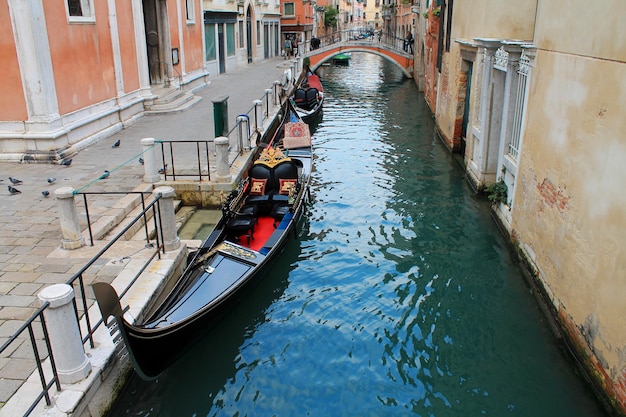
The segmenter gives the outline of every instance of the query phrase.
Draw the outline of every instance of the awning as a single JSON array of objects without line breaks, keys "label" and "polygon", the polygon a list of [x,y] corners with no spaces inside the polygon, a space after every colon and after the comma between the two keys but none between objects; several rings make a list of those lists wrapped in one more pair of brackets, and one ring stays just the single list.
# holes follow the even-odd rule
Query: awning
[{"label": "awning", "polygon": [[222,11],[204,11],[204,23],[237,23],[237,11],[228,11],[224,10]]}]

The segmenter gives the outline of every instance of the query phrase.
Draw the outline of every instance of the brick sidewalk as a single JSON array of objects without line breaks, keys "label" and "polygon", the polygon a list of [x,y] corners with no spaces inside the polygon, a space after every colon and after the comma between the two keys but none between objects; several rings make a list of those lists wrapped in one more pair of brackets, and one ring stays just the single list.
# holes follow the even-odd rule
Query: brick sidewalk
[{"label": "brick sidewalk", "polygon": [[[214,138],[212,98],[224,95],[228,96],[228,118],[230,127],[234,126],[237,115],[246,113],[274,82],[281,79],[284,70],[289,68],[289,62],[279,57],[256,64],[252,64],[231,73],[210,77],[210,85],[194,93],[203,98],[198,104],[181,113],[144,116],[130,127],[85,148],[73,156],[71,166],[0,162],[0,340],[3,344],[40,306],[36,295],[47,285],[66,282],[90,260],[82,251],[66,251],[66,256],[58,256],[61,236],[55,190],[61,187],[71,187],[91,192],[130,191],[143,184],[143,168],[135,158],[143,151],[140,140],[147,137],[163,140],[201,140]],[[11,345],[11,349],[0,358],[0,406],[8,400],[35,368],[30,341],[23,340]],[[110,282],[123,268],[116,254],[107,254],[88,271],[89,278]],[[89,200],[90,215],[93,222],[119,200],[121,197],[100,197]],[[9,177],[18,178],[23,182],[15,186],[22,193],[12,194],[8,191]],[[95,181],[105,170],[112,171],[108,179]],[[118,139],[121,144],[119,148],[111,148]],[[56,177],[54,184],[49,184],[47,178]],[[78,209],[82,227],[86,224]]]}]

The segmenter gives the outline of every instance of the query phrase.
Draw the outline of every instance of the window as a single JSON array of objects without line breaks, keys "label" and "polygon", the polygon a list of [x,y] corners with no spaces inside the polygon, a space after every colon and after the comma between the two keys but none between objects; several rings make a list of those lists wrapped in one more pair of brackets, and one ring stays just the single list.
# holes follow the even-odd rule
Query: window
[{"label": "window", "polygon": [[261,23],[262,22],[258,21],[256,23],[256,43],[257,45],[261,45]]},{"label": "window", "polygon": [[93,0],[67,0],[66,4],[67,6],[67,10],[70,21],[95,21],[94,11],[93,6]]},{"label": "window", "polygon": [[289,3],[285,3],[284,6],[284,16],[295,16],[295,7],[293,2]]},{"label": "window", "polygon": [[235,27],[234,23],[227,23],[226,26],[226,42],[227,56],[234,56],[235,54]]},{"label": "window", "polygon": [[522,51],[518,64],[517,73],[517,84],[515,87],[515,91],[511,93],[515,95],[514,102],[513,117],[510,142],[509,145],[508,154],[516,161],[518,161],[520,148],[520,142],[523,116],[527,91],[528,78],[531,66],[529,57]]},{"label": "window", "polygon": [[216,53],[215,30],[215,24],[207,23],[205,26],[205,61],[212,61],[216,60]]},{"label": "window", "polygon": [[244,43],[244,39],[245,35],[244,30],[244,23],[243,21],[239,21],[238,23],[239,37],[239,48],[244,48],[245,44]]},{"label": "window", "polygon": [[195,19],[194,0],[186,0],[186,19],[188,23],[193,22],[195,21]]}]

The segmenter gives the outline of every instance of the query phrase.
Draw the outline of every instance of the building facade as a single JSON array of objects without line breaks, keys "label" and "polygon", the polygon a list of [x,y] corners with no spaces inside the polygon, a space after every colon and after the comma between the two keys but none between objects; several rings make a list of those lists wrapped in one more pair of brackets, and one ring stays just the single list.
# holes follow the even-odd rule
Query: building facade
[{"label": "building facade", "polygon": [[281,36],[280,23],[281,11],[280,0],[133,0],[124,2],[85,0],[5,0],[0,6],[0,56],[5,64],[5,75],[2,82],[3,93],[0,99],[0,160],[57,163],[70,157],[81,149],[130,125],[159,104],[159,98],[179,94],[191,95],[195,89],[205,86],[211,77],[280,54]]},{"label": "building facade", "polygon": [[619,17],[626,14],[626,4],[617,0],[601,0],[592,6],[581,0],[566,3],[543,0],[519,1],[512,7],[497,0],[440,1],[436,35],[431,29],[432,10],[428,10],[426,27],[421,31],[416,61],[421,61],[427,102],[434,114],[439,135],[449,149],[463,155],[467,176],[475,188],[489,192],[499,222],[531,273],[532,283],[545,300],[565,339],[591,379],[619,413],[626,414],[626,305],[620,298],[626,291],[626,261],[620,256],[626,247],[626,237],[621,231],[626,225],[626,198],[619,192],[621,179],[626,175],[626,120],[622,110],[626,104],[626,36],[620,29]]},{"label": "building facade", "polygon": [[286,40],[297,41],[300,52],[303,52],[304,45],[309,44],[315,30],[317,30],[317,13],[314,2],[307,0],[301,1],[281,0],[282,13],[281,20],[281,24],[282,38],[283,42]]},{"label": "building facade", "polygon": [[3,160],[57,162],[71,155],[81,148],[130,124],[144,113],[144,104],[154,99],[153,87],[191,86],[204,83],[207,75],[203,60],[202,13],[200,3],[195,1],[171,2],[152,0],[126,2],[83,0],[6,0],[0,7],[0,24],[2,35],[0,54],[5,65],[2,96],[0,100],[0,156]]}]

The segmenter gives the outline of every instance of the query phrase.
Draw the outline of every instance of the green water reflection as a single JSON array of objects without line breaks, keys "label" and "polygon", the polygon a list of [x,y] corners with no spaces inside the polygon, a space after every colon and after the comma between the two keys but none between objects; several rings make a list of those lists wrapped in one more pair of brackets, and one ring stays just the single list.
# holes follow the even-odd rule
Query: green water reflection
[{"label": "green water reflection", "polygon": [[603,413],[554,338],[505,243],[491,220],[487,202],[476,197],[467,185],[463,171],[434,135],[434,123],[412,81],[403,79],[400,71],[376,55],[353,53],[350,66],[325,67],[322,74],[327,96],[323,118],[316,131],[314,196],[297,243],[287,249],[253,292],[191,351],[156,382],[146,383],[133,378],[111,415],[144,416],[503,416],[599,416]]}]

